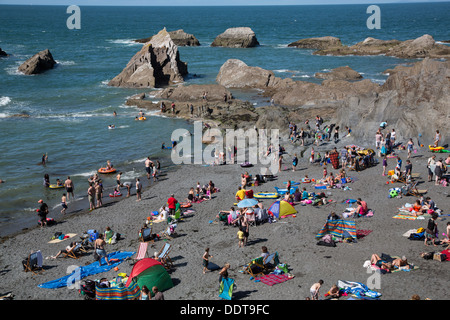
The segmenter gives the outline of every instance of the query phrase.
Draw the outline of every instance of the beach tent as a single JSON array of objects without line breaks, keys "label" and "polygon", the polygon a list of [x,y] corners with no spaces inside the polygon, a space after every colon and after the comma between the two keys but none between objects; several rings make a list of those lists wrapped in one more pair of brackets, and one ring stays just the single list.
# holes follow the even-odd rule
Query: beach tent
[{"label": "beach tent", "polygon": [[356,231],[356,225],[354,221],[338,219],[339,220],[328,220],[320,231],[315,237],[319,239],[327,234],[331,234],[331,235],[342,239],[351,237],[353,240],[357,240]]},{"label": "beach tent", "polygon": [[289,215],[296,214],[297,210],[289,203],[283,200],[280,200],[273,203],[268,210],[268,212],[274,215],[274,216],[278,218],[282,218]]},{"label": "beach tent", "polygon": [[138,298],[140,295],[140,289],[136,281],[132,281],[129,287],[123,285],[119,286],[102,288],[96,285],[96,300],[132,300]]},{"label": "beach tent", "polygon": [[130,287],[134,278],[140,288],[141,288],[145,285],[150,291],[153,297],[152,287],[155,286],[162,292],[173,287],[173,283],[171,278],[161,262],[151,258],[144,258],[136,263],[133,268],[126,284],[127,287]]}]

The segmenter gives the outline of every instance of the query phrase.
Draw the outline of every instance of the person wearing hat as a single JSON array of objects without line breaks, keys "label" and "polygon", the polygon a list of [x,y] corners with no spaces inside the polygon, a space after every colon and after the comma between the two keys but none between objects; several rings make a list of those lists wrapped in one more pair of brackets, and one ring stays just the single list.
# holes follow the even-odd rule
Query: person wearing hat
[{"label": "person wearing hat", "polygon": [[48,210],[48,206],[41,198],[38,202],[40,205],[39,209],[36,211],[38,211],[38,215],[41,219],[40,221],[41,227],[42,227],[47,224],[46,222],[46,218],[49,211]]}]

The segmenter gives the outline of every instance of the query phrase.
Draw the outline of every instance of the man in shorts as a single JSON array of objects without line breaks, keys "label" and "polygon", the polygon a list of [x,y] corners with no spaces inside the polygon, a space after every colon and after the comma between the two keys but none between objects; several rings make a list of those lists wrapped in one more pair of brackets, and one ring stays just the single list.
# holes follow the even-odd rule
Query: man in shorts
[{"label": "man in shorts", "polygon": [[67,199],[70,200],[70,195],[72,195],[72,199],[74,199],[74,195],[73,191],[74,187],[73,182],[70,178],[70,176],[68,176],[64,183],[67,195]]},{"label": "man in shorts", "polygon": [[171,194],[171,195],[167,202],[168,204],[169,211],[169,215],[175,215],[176,206],[176,202],[177,203],[179,202],[174,198],[174,194]]},{"label": "man in shorts", "polygon": [[151,171],[151,167],[153,163],[150,159],[150,157],[146,157],[148,158],[145,161],[145,169],[147,174],[147,178],[150,179]]}]

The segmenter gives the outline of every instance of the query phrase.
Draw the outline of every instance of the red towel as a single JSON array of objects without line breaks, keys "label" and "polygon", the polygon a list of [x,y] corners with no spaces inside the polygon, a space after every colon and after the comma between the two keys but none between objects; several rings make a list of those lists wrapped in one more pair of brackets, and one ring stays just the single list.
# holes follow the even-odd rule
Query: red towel
[{"label": "red towel", "polygon": [[275,274],[270,274],[255,278],[255,282],[257,280],[259,280],[267,285],[272,286],[276,284],[284,282],[291,279],[288,275],[284,274],[277,275]]},{"label": "red towel", "polygon": [[444,250],[440,253],[442,254],[445,254],[447,257],[448,258],[444,261],[450,261],[450,250],[448,249]]}]

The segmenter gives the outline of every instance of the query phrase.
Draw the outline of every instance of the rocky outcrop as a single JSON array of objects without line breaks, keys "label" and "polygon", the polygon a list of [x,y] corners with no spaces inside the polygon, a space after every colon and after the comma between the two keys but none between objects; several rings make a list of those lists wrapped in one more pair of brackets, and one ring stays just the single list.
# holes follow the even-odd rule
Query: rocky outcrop
[{"label": "rocky outcrop", "polygon": [[315,76],[316,78],[330,80],[342,80],[353,81],[360,80],[363,78],[361,74],[352,69],[348,66],[343,66],[345,67],[340,67],[333,69],[329,72],[316,73]]},{"label": "rocky outcrop", "polygon": [[216,47],[223,47],[242,48],[246,48],[258,46],[259,44],[255,34],[251,28],[247,27],[239,27],[237,28],[229,28],[223,33],[217,36],[211,45],[211,46]]},{"label": "rocky outcrop", "polygon": [[[203,101],[204,103],[208,102],[225,101],[224,97],[226,96],[227,100],[232,96],[231,92],[221,85],[215,84],[209,85],[198,85],[180,86],[167,88],[159,92],[155,96],[155,98],[160,99],[179,101],[188,102]],[[206,99],[204,99],[204,93],[206,93]]]},{"label": "rocky outcrop", "polygon": [[8,56],[8,54],[0,48],[0,57],[4,57]]},{"label": "rocky outcrop", "polygon": [[[189,34],[185,32],[181,29],[173,31],[170,31],[169,34],[173,42],[178,46],[200,46],[200,42],[199,41],[193,34]],[[135,42],[142,43],[146,43],[150,41],[153,37],[152,35],[152,37],[141,39],[134,40]]]},{"label": "rocky outcrop", "polygon": [[398,140],[406,142],[410,138],[418,138],[418,133],[422,135],[421,141],[433,141],[435,130],[440,130],[443,138],[443,144],[447,143],[450,132],[448,124],[450,113],[450,61],[437,61],[427,58],[408,67],[402,66],[397,66],[377,93],[368,93],[347,99],[336,115],[335,120],[343,125],[351,126],[354,134],[363,140],[372,141],[380,123],[384,121],[388,122],[388,128],[396,128]]},{"label": "rocky outcrop", "polygon": [[145,44],[140,51],[135,54],[121,73],[112,79],[108,84],[111,86],[135,88],[146,87],[160,87],[183,81],[183,77],[187,74],[187,63],[180,61],[178,48],[172,40],[169,33],[164,29],[156,35],[152,37],[152,40]]},{"label": "rocky outcrop", "polygon": [[363,41],[351,46],[340,46],[322,49],[313,53],[319,55],[379,55],[383,54],[388,56],[392,56],[400,58],[423,58],[427,57],[434,58],[450,58],[450,47],[443,44],[437,44],[431,35],[424,35],[416,39],[403,41],[395,40],[381,40],[368,37]]},{"label": "rocky outcrop", "polygon": [[288,47],[292,47],[310,49],[322,50],[325,49],[337,47],[341,47],[342,45],[341,40],[338,38],[330,36],[327,36],[323,37],[311,38],[301,39],[299,40],[289,44]]},{"label": "rocky outcrop", "polygon": [[47,70],[51,69],[55,66],[56,62],[48,49],[44,49],[46,50],[41,51],[33,56],[27,60],[21,65],[19,66],[18,70],[26,75],[39,74]]}]

